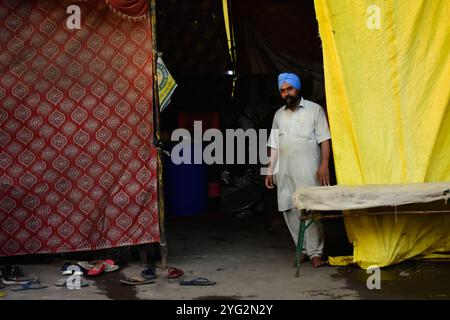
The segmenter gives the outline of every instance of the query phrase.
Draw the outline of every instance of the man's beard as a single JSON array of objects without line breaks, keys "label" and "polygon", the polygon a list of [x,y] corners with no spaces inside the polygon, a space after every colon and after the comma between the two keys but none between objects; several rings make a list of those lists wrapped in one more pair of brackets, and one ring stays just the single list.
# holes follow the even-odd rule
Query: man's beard
[{"label": "man's beard", "polygon": [[286,96],[286,98],[284,100],[287,106],[287,107],[291,108],[295,108],[297,106],[299,98],[298,96]]}]

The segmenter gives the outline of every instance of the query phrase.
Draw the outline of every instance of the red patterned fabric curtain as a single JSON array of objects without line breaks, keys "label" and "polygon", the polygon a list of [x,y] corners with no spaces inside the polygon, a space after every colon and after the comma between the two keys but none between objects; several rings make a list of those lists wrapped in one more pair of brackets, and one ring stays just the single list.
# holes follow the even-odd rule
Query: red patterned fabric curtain
[{"label": "red patterned fabric curtain", "polygon": [[0,0],[0,256],[81,251],[157,242],[159,241],[156,150],[153,145],[152,74],[152,37],[149,21],[130,21],[119,17],[108,8],[104,1],[76,2],[81,11],[82,23],[80,29],[71,30],[66,27],[67,8],[75,2],[71,0]]},{"label": "red patterned fabric curtain", "polygon": [[109,7],[116,13],[122,17],[132,20],[144,20],[148,11],[148,7],[147,0],[105,0]]}]

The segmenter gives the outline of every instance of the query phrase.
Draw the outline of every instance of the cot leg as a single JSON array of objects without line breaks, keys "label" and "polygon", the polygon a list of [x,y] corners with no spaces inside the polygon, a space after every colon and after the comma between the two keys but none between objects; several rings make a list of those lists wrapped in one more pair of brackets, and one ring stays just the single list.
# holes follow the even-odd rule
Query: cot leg
[{"label": "cot leg", "polygon": [[[303,248],[304,235],[307,228],[313,223],[314,223],[314,220],[309,221],[305,226],[305,220],[300,219],[299,234],[296,250],[296,277],[299,277],[300,267],[300,259]],[[302,214],[307,212],[302,210]]]},{"label": "cot leg", "polygon": [[302,220],[301,217],[303,215],[304,211],[303,209],[301,212],[299,229],[299,233],[296,250],[296,272],[295,277],[299,277],[300,267],[300,258],[302,253],[304,237],[305,229],[305,220]]}]

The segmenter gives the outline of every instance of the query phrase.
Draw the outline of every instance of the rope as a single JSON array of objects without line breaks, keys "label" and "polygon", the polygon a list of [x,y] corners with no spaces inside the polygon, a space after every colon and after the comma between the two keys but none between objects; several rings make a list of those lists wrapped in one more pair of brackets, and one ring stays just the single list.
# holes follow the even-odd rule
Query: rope
[{"label": "rope", "polygon": [[348,214],[332,215],[328,215],[318,214],[300,217],[301,220],[320,220],[336,218],[342,218],[351,217],[366,216],[393,215],[401,214],[404,215],[419,215],[442,214],[446,214],[450,213],[450,210],[445,210],[441,211],[435,210],[437,211],[406,211],[384,212],[372,212],[362,213]]}]

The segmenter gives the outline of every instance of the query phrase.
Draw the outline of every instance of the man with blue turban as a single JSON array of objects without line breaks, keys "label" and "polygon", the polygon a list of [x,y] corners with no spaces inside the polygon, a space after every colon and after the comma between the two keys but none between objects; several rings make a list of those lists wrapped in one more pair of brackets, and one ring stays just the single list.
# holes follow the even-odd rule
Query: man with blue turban
[{"label": "man with blue turban", "polygon": [[[330,185],[329,163],[330,151],[330,133],[325,113],[321,106],[305,99],[301,95],[301,79],[294,73],[281,73],[278,78],[278,86],[281,97],[285,104],[275,113],[271,132],[268,143],[270,149],[271,161],[268,174],[265,180],[266,187],[271,189],[277,186],[278,209],[283,212],[286,223],[296,245],[298,240],[300,211],[294,207],[292,197],[297,187],[311,186]],[[324,264],[322,259],[324,240],[322,227],[319,221],[315,221],[305,231],[301,262],[310,259],[313,267],[318,267]]]}]

